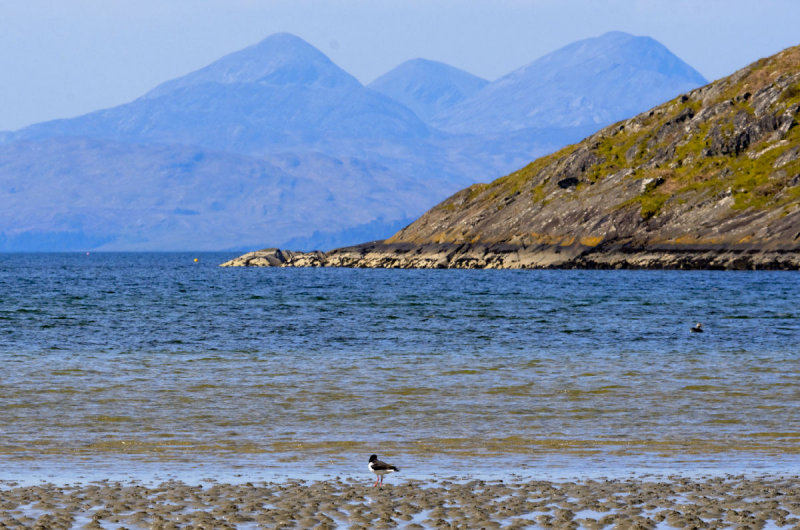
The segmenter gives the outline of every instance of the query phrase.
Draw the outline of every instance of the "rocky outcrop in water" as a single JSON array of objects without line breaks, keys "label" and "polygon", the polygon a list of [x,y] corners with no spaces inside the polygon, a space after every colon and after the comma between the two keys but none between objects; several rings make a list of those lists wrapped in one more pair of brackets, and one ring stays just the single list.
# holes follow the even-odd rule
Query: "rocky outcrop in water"
[{"label": "rocky outcrop in water", "polygon": [[223,267],[251,266],[282,267],[410,268],[511,269],[572,268],[595,269],[725,269],[793,270],[800,269],[800,252],[767,251],[750,248],[729,249],[721,248],[668,248],[634,249],[622,247],[600,251],[586,248],[580,245],[545,249],[503,244],[434,244],[424,245],[402,244],[387,244],[377,242],[339,249],[328,252],[296,252],[268,249],[251,252],[222,264]]},{"label": "rocky outcrop in water", "polygon": [[[800,47],[793,47],[747,67],[726,78],[697,89],[632,118],[603,129],[579,143],[560,150],[490,184],[478,184],[456,193],[386,241],[312,254],[280,253],[279,266],[413,267],[436,268],[674,268],[800,269],[800,80]],[[257,257],[241,258],[234,264],[256,264]]]}]

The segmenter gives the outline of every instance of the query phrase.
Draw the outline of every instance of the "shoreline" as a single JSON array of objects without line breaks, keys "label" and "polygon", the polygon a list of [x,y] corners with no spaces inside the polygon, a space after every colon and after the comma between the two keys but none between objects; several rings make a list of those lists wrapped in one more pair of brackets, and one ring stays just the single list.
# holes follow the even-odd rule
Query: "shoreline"
[{"label": "shoreline", "polygon": [[329,251],[297,252],[272,248],[250,252],[221,264],[220,267],[315,267],[413,269],[578,269],[727,270],[800,270],[800,249],[768,249],[744,245],[740,247],[675,245],[633,247],[615,244],[600,245],[592,247],[576,243],[564,246],[526,246],[509,243],[444,243],[432,244],[390,243],[378,241]]},{"label": "shoreline", "polygon": [[[424,481],[432,478],[498,480],[513,476],[520,480],[546,480],[555,482],[583,479],[623,479],[632,477],[677,476],[692,480],[707,476],[732,476],[749,477],[776,476],[788,474],[800,476],[800,455],[786,453],[776,454],[750,453],[717,455],[688,453],[665,455],[650,454],[620,455],[601,453],[579,457],[567,454],[508,454],[505,458],[443,453],[425,457],[402,451],[380,451],[380,456],[398,465],[403,472],[391,476],[404,479]],[[331,459],[315,453],[297,453],[294,458],[278,458],[274,455],[226,458],[198,454],[172,458],[138,455],[99,455],[74,458],[64,455],[53,455],[20,459],[0,457],[0,490],[3,482],[14,482],[28,487],[44,482],[60,485],[107,480],[151,484],[173,480],[195,484],[212,477],[217,481],[234,484],[249,482],[283,482],[297,480],[325,481],[336,477],[350,476],[368,482],[371,476],[366,467],[367,454],[356,453]]]},{"label": "shoreline", "polygon": [[620,527],[654,528],[663,523],[673,527],[732,527],[797,526],[800,522],[800,476],[708,476],[691,479],[675,475],[609,479],[581,479],[564,481],[522,480],[512,475],[503,480],[485,480],[477,478],[432,478],[425,480],[403,479],[400,472],[386,481],[383,488],[371,487],[371,477],[337,477],[319,481],[291,479],[282,483],[265,482],[225,483],[209,478],[195,484],[169,480],[153,485],[105,480],[60,486],[46,483],[24,487],[0,481],[0,523],[10,527],[89,528],[178,528],[182,526],[228,528],[280,527],[285,528],[431,528],[435,527],[484,528],[576,527],[597,528],[613,525]]}]

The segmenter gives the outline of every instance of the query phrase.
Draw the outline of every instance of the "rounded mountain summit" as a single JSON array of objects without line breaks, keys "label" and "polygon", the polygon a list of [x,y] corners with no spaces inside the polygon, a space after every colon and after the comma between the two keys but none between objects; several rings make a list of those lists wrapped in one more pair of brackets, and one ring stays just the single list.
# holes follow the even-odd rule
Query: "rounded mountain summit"
[{"label": "rounded mountain summit", "polygon": [[379,93],[366,88],[354,77],[337,66],[324,54],[300,38],[286,33],[275,34],[252,46],[230,54],[199,70],[162,84],[130,103],[67,120],[57,120],[31,126],[13,134],[14,139],[34,139],[57,136],[101,137],[106,140],[139,143],[162,143],[200,146],[222,151],[259,155],[281,146],[289,148],[317,142],[329,143],[339,138],[392,139],[424,138],[430,134],[428,126],[406,107]]},{"label": "rounded mountain summit", "polygon": [[682,93],[708,83],[702,75],[669,51],[666,47],[650,37],[636,36],[616,31],[570,44],[538,59],[496,80],[462,102],[434,116],[430,123],[448,132],[465,133],[509,131],[531,128],[551,128],[600,127],[632,116]]},{"label": "rounded mountain summit", "polygon": [[368,87],[384,94],[412,109],[421,119],[428,121],[439,113],[463,101],[485,87],[489,82],[468,72],[440,62],[417,58],[405,62],[374,80]]}]

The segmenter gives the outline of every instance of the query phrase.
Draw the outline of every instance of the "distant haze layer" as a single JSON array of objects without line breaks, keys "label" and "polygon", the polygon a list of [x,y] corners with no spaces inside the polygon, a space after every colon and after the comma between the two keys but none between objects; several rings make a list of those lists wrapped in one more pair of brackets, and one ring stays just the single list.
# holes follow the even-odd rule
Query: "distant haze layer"
[{"label": "distant haze layer", "polygon": [[198,250],[241,249],[292,244],[298,249],[325,248],[387,237],[451,193],[475,182],[492,180],[568,143],[574,143],[595,130],[706,82],[698,73],[652,39],[615,32],[569,45],[491,83],[451,66],[421,59],[404,63],[366,87],[305,41],[290,34],[277,34],[188,75],[163,84],[130,103],[75,118],[42,123],[0,136],[0,250]]}]

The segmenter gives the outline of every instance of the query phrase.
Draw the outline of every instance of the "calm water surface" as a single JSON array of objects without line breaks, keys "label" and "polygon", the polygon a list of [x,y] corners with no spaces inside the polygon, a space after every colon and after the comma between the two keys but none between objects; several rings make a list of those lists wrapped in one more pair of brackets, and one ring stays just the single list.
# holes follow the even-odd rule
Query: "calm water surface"
[{"label": "calm water surface", "polygon": [[[411,470],[480,473],[568,468],[586,470],[688,470],[698,466],[722,470],[800,469],[800,274],[790,272],[321,270],[307,269],[222,269],[216,265],[233,256],[225,254],[0,254],[0,467],[35,470],[44,461],[66,466],[216,465],[221,469],[325,469],[335,472],[360,472],[372,451],[402,463]],[[705,325],[703,335],[688,332],[697,320]]]}]

